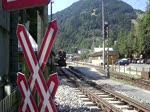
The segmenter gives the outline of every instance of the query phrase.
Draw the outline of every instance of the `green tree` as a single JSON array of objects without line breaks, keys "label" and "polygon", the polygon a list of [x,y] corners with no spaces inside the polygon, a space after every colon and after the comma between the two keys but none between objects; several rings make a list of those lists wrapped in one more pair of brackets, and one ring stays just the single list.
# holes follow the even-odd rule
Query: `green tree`
[{"label": "green tree", "polygon": [[147,10],[150,9],[150,0],[147,0],[147,7],[146,8]]},{"label": "green tree", "polygon": [[148,10],[147,11],[142,20],[141,21],[140,25],[139,26],[139,31],[140,33],[138,39],[138,43],[139,47],[138,45],[139,50],[138,48],[139,52],[143,53],[141,52],[146,52],[150,50],[150,9]]}]

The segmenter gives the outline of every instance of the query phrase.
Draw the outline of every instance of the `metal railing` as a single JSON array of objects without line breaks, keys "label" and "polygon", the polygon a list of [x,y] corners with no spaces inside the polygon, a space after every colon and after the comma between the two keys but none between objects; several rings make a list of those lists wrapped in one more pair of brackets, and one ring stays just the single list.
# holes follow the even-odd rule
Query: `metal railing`
[{"label": "metal railing", "polygon": [[19,99],[18,98],[18,90],[15,90],[15,91],[11,93],[11,95],[5,97],[4,99],[0,101],[0,112],[17,112],[18,106],[19,101],[18,103]]},{"label": "metal railing", "polygon": [[[150,72],[150,64],[129,64],[128,66],[126,65],[109,65],[109,67],[110,71],[111,71],[124,74],[127,75],[137,78],[141,78],[141,73],[142,71],[149,72]],[[86,62],[74,61],[74,64],[79,65],[80,64],[85,65],[89,65],[96,66],[102,69],[103,69],[103,66],[98,64],[88,63]]]},{"label": "metal railing", "polygon": [[134,77],[140,77],[141,76],[141,72],[143,71],[150,72],[150,66],[148,67],[141,67],[143,66],[139,67],[135,67],[127,66],[123,65],[123,66],[118,65],[114,65],[110,67],[111,70],[116,72],[128,74],[133,76]]}]

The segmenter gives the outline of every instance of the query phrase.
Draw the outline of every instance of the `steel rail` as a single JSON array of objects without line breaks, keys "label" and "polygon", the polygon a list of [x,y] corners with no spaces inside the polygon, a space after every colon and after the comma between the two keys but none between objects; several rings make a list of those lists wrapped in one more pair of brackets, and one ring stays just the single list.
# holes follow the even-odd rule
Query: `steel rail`
[{"label": "steel rail", "polygon": [[[103,87],[99,85],[98,85],[94,82],[91,81],[87,79],[82,77],[82,79],[88,83],[88,84],[93,85],[95,85],[93,86],[104,91],[116,97],[117,98],[121,99],[121,101],[123,101],[134,107],[140,111],[146,112],[150,112],[150,107],[141,103],[140,103],[137,101],[125,96],[120,94],[105,87]],[[75,74],[78,75],[79,78],[79,74],[77,72],[73,71],[71,71],[70,69],[68,70]],[[81,74],[80,72],[80,76],[81,78]],[[71,68],[73,69],[72,66]]]},{"label": "steel rail", "polygon": [[[126,82],[128,82],[133,85],[139,87],[143,89],[150,90],[150,80],[140,79],[142,78],[136,78],[124,75],[121,74],[116,72],[110,71],[110,77],[116,78],[117,79],[122,80]],[[100,69],[100,67],[94,65],[83,63],[78,62],[78,64],[83,64],[88,66],[93,67],[103,73],[104,73],[104,70],[102,69]]]},{"label": "steel rail", "polygon": [[71,80],[73,83],[74,84],[78,87],[79,91],[80,89],[81,91],[82,92],[95,103],[96,103],[97,106],[101,108],[102,108],[103,111],[108,112],[123,112],[123,111],[117,108],[104,100],[96,95],[95,95],[87,89],[82,86],[77,80],[76,78],[70,78],[69,75],[70,74],[64,73],[66,72],[65,71],[61,69],[61,73],[62,71],[64,75],[65,74],[65,76]]}]

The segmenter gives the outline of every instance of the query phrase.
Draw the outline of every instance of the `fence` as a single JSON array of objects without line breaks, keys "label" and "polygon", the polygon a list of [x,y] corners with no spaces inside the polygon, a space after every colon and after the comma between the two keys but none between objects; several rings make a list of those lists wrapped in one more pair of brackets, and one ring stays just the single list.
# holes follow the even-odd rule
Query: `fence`
[{"label": "fence", "polygon": [[[141,72],[143,71],[150,72],[150,64],[131,64],[127,65],[109,65],[110,71],[122,73],[126,75],[129,75],[136,78],[141,78]],[[74,61],[74,64],[81,65],[79,64],[86,65],[91,65],[89,66],[93,65],[91,66],[101,67],[99,68],[103,69],[103,65],[91,63],[84,62]],[[105,67],[107,68],[107,64]]]},{"label": "fence", "polygon": [[12,93],[10,93],[12,94],[6,97],[2,100],[0,102],[0,112],[17,112],[18,104],[18,90],[16,90]]},{"label": "fence", "polygon": [[112,65],[111,67],[110,65],[110,70],[117,72],[127,74],[125,75],[130,75],[134,77],[141,77],[141,72],[143,71],[150,72],[150,65],[137,65],[129,66],[121,65],[123,66],[117,65]]}]

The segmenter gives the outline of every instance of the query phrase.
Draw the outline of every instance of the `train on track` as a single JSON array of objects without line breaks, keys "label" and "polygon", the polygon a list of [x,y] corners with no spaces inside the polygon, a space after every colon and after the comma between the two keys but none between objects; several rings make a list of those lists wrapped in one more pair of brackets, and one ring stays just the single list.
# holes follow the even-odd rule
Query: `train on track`
[{"label": "train on track", "polygon": [[57,63],[59,67],[65,67],[67,65],[66,62],[66,52],[62,49],[60,49],[57,53],[56,59],[56,63]]}]

